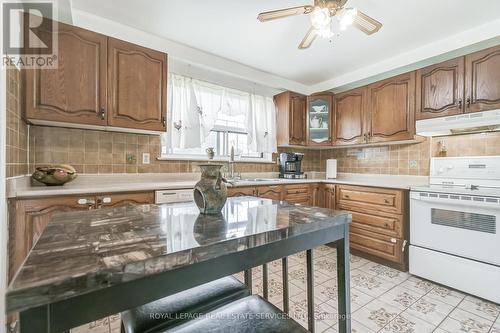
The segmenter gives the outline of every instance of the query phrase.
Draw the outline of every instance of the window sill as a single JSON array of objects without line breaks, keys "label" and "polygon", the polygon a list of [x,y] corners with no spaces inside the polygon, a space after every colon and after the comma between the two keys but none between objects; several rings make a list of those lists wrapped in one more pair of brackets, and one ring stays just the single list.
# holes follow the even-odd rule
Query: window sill
[{"label": "window sill", "polygon": [[[228,163],[230,159],[224,158],[216,157],[210,160],[207,158],[197,156],[175,155],[164,155],[157,158],[157,160],[162,161],[183,161],[206,162],[221,162]],[[275,164],[275,161],[262,159],[242,158],[244,159],[235,159],[234,163],[245,163],[266,164]]]}]

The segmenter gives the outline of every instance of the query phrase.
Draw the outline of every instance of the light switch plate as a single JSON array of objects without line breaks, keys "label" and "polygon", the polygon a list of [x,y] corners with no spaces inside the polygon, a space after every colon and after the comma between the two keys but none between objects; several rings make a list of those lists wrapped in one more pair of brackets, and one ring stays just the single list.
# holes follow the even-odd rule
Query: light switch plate
[{"label": "light switch plate", "polygon": [[142,156],[142,164],[150,164],[150,154],[148,153],[143,153]]}]

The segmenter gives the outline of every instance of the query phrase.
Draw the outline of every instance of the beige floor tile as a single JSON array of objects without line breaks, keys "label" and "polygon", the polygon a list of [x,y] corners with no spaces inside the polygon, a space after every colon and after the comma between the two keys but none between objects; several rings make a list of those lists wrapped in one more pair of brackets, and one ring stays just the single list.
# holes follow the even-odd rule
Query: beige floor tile
[{"label": "beige floor tile", "polygon": [[450,315],[438,326],[446,331],[453,333],[458,332],[483,333],[488,333],[493,323],[483,318],[467,312],[457,308],[450,313]]},{"label": "beige floor tile", "polygon": [[490,302],[482,300],[478,298],[471,296],[466,296],[458,306],[458,308],[462,309],[466,311],[474,314],[489,320],[494,321],[496,320],[500,313],[500,306]]},{"label": "beige floor tile", "polygon": [[454,307],[448,304],[429,297],[428,296],[424,296],[418,300],[406,310],[409,314],[419,318],[434,325],[438,325],[454,308]]},{"label": "beige floor tile", "polygon": [[406,309],[416,302],[421,296],[421,295],[416,292],[402,287],[396,286],[387,292],[381,295],[378,299],[392,306],[401,310],[402,311]]},{"label": "beige floor tile", "polygon": [[369,333],[376,332],[365,326],[358,321],[356,320],[352,320],[351,323],[351,329],[352,333]]},{"label": "beige floor tile", "polygon": [[353,313],[352,319],[358,321],[371,330],[377,332],[385,326],[398,315],[401,311],[394,307],[376,299],[366,305]]},{"label": "beige floor tile", "polygon": [[410,276],[410,277],[399,285],[403,287],[424,295],[431,291],[433,288],[437,286],[437,285],[429,281],[422,279],[419,278],[415,276]]},{"label": "beige floor tile", "polygon": [[363,271],[357,270],[351,273],[351,286],[352,286],[368,295],[374,297],[378,297],[397,285],[386,280],[380,278],[374,275],[369,274]]},{"label": "beige floor tile", "polygon": [[439,285],[433,288],[427,295],[430,297],[451,305],[456,306],[464,299],[465,295],[465,294],[462,293],[452,289]]},{"label": "beige floor tile", "polygon": [[431,333],[437,328],[433,325],[409,314],[404,312],[399,315],[381,330],[383,332],[400,333]]}]

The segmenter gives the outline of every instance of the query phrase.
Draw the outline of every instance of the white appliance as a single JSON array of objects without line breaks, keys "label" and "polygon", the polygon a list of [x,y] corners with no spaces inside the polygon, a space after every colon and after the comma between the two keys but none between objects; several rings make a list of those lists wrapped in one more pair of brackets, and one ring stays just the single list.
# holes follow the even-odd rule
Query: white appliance
[{"label": "white appliance", "polygon": [[467,113],[459,115],[421,120],[416,121],[416,134],[424,136],[439,136],[457,134],[472,133],[494,131],[500,131],[500,109],[473,113]]},{"label": "white appliance", "polygon": [[410,237],[409,258],[410,273],[495,302],[500,304],[500,155],[491,157],[475,157],[435,158],[431,159],[430,185],[423,187],[412,187],[410,194]]},{"label": "white appliance", "polygon": [[190,202],[194,200],[193,189],[177,189],[175,190],[161,190],[155,192],[155,204],[169,203]]},{"label": "white appliance", "polygon": [[326,162],[326,178],[329,179],[333,179],[337,178],[337,160],[335,159],[328,159]]}]

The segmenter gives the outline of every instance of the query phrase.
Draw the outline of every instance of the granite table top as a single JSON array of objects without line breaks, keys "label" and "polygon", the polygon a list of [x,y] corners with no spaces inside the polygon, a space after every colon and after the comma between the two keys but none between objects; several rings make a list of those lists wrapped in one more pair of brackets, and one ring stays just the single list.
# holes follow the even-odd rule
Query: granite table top
[{"label": "granite table top", "polygon": [[316,232],[344,226],[351,221],[351,215],[345,212],[305,206],[255,197],[229,197],[220,215],[201,215],[194,203],[186,203],[155,205],[129,205],[116,208],[55,214],[9,286],[6,298],[7,312],[20,311],[49,304],[152,275],[166,272],[226,255]]}]

